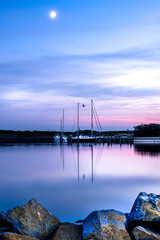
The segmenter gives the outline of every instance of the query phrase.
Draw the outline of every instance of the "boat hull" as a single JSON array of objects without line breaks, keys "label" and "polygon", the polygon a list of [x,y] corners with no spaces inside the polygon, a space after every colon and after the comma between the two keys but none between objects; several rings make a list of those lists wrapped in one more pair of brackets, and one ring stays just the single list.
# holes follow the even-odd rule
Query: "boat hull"
[{"label": "boat hull", "polygon": [[90,137],[80,136],[79,138],[77,137],[73,137],[69,140],[73,143],[91,143],[104,142],[104,138],[102,137]]}]

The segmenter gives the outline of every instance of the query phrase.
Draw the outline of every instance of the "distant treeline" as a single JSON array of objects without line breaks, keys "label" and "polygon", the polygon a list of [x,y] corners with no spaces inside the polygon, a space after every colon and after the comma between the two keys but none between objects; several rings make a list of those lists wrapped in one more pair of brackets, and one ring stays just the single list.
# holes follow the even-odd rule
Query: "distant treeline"
[{"label": "distant treeline", "polygon": [[151,123],[149,124],[142,124],[134,127],[134,136],[137,137],[160,137],[160,124]]},{"label": "distant treeline", "polygon": [[9,135],[13,135],[26,136],[30,136],[43,135],[52,136],[58,133],[55,131],[39,131],[35,130],[33,131],[25,130],[27,131],[22,131],[6,130],[0,130],[0,134],[2,135],[6,134]]},{"label": "distant treeline", "polygon": [[[93,132],[94,135],[98,135],[100,134],[104,136],[108,136],[123,135],[127,134],[128,135],[138,137],[160,137],[160,124],[151,123],[149,124],[142,124],[134,127],[134,130],[129,130],[109,131],[104,131],[100,132],[96,131]],[[39,137],[52,137],[58,134],[62,134],[61,133],[60,131],[41,131],[37,130],[31,131],[28,130],[24,131],[4,130],[0,130],[0,137],[10,136],[17,137],[15,136],[22,137],[34,137],[32,138]],[[91,130],[79,130],[79,134],[87,135],[91,135]],[[73,132],[66,132],[65,130],[64,134],[68,136],[71,135],[76,135],[77,133],[77,131]]]},{"label": "distant treeline", "polygon": [[[53,136],[62,133],[59,131],[37,131],[39,130],[29,131],[30,130],[22,131],[6,130],[0,130],[0,135],[15,135],[22,136],[33,137],[39,135]],[[107,136],[111,136],[124,134],[128,134],[133,133],[133,131],[125,130],[121,131],[103,131],[100,133],[96,131],[94,131],[94,135],[98,135],[101,134]],[[79,133],[80,134],[90,135],[91,134],[91,130],[80,130]],[[65,132],[65,135],[77,134],[77,132],[71,132],[67,131],[69,132]]]}]

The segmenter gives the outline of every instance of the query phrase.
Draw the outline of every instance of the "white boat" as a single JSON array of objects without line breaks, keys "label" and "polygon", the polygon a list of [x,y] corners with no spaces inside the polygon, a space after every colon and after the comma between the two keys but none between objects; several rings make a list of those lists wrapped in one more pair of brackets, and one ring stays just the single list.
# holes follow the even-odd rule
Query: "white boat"
[{"label": "white boat", "polygon": [[64,136],[56,135],[53,137],[53,142],[56,143],[67,143],[68,139],[67,136],[63,135]]},{"label": "white boat", "polygon": [[72,142],[95,142],[96,140],[96,138],[92,136],[80,135],[78,136],[72,137]]},{"label": "white boat", "polygon": [[61,137],[62,143],[67,143],[68,141],[68,137],[64,135]]},{"label": "white boat", "polygon": [[60,136],[59,135],[55,135],[53,138],[53,142],[55,143],[59,143],[60,141]]}]

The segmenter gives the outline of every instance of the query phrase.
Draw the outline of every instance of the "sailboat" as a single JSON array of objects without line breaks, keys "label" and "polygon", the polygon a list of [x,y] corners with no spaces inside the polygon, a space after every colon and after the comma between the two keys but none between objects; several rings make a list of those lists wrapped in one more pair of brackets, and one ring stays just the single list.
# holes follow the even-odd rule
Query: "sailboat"
[{"label": "sailboat", "polygon": [[66,138],[68,137],[64,135],[64,110],[63,108],[62,118],[60,120],[61,130],[61,134],[59,135],[54,136],[53,142],[54,141],[56,143],[58,143],[62,144],[63,143],[67,143],[68,139]]},{"label": "sailboat", "polygon": [[67,140],[67,136],[64,135],[64,108],[63,111],[61,122],[61,132],[60,139],[60,143],[67,143],[68,139]]},{"label": "sailboat", "polygon": [[93,142],[97,142],[100,137],[101,136],[94,136],[93,133],[93,118],[94,116],[97,124],[97,125],[101,131],[102,131],[102,130],[98,116],[96,110],[94,109],[93,100],[91,100],[91,134],[90,136],[86,135],[84,135],[80,134],[80,130],[79,117],[79,102],[77,105],[77,113],[78,111],[77,118],[77,134],[76,136],[72,136],[71,138],[71,142],[78,142],[76,143],[82,142],[86,142],[88,143]]}]

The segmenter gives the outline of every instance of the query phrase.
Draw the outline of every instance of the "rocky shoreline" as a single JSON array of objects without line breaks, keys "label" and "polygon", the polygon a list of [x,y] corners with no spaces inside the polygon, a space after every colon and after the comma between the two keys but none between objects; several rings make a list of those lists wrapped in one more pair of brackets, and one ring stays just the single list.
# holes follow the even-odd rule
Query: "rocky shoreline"
[{"label": "rocky shoreline", "polygon": [[160,239],[160,195],[150,194],[143,192],[138,195],[138,196],[134,203],[130,213],[124,213],[112,209],[110,210],[105,210],[95,211],[89,214],[84,220],[73,223],[61,223],[57,217],[50,213],[34,199],[29,201],[27,204],[22,207],[17,207],[12,210],[8,210],[7,213],[0,212],[0,240],[54,240],[106,240],[104,239],[113,240],[133,240]]}]

